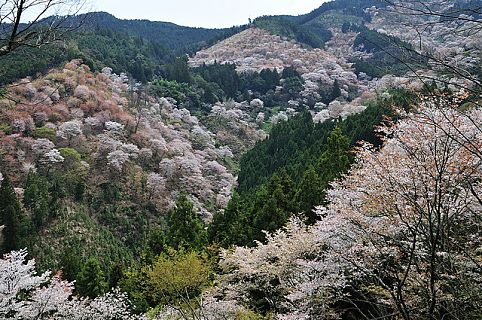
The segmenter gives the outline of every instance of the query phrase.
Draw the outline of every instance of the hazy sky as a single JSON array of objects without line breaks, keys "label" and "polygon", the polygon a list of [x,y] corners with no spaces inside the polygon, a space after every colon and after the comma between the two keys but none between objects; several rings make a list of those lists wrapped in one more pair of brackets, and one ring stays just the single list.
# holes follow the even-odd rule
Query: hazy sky
[{"label": "hazy sky", "polygon": [[262,15],[286,14],[295,15],[307,13],[318,7],[328,0],[156,0],[91,0],[90,5],[92,10],[109,12],[119,18],[128,19],[146,19],[156,21],[164,21],[173,22],[180,25],[199,27],[229,27],[235,25],[247,24],[249,18],[255,18]]}]

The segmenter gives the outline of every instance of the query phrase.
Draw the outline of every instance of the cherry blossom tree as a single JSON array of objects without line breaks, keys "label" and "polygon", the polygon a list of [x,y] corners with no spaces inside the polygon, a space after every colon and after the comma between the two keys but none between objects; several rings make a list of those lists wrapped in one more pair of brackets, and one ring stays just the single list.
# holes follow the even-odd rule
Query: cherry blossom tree
[{"label": "cherry blossom tree", "polygon": [[125,294],[116,290],[93,300],[83,299],[73,296],[74,284],[61,279],[60,273],[52,277],[51,271],[40,274],[36,273],[34,260],[26,260],[27,250],[19,250],[5,255],[0,261],[0,318],[5,319],[61,319],[88,320],[101,319],[106,320],[139,319],[146,319],[142,316],[136,316],[130,312],[130,304]]},{"label": "cherry blossom tree", "polygon": [[[383,133],[394,138],[388,139],[380,152],[373,151],[369,145],[361,149],[359,165],[345,180],[337,184],[329,197],[331,204],[326,211],[320,210],[320,214],[329,215],[319,227],[343,218],[346,229],[339,227],[338,234],[344,245],[337,247],[333,246],[335,252],[344,260],[349,262],[364,278],[372,283],[371,293],[379,298],[372,306],[380,311],[379,303],[403,319],[422,318],[436,319],[451,315],[458,317],[472,317],[480,310],[482,295],[473,289],[482,283],[480,272],[482,266],[476,252],[481,245],[480,230],[482,160],[472,151],[475,146],[482,147],[482,135],[476,124],[468,121],[454,109],[436,108],[424,109],[420,114],[412,114],[393,128],[384,128]],[[470,142],[461,137],[470,137]],[[479,112],[471,109],[468,113]],[[373,315],[365,314],[368,318]]]},{"label": "cherry blossom tree", "polygon": [[220,264],[224,271],[215,292],[227,300],[234,300],[241,304],[261,303],[269,311],[273,311],[281,319],[327,319],[343,317],[361,318],[434,319],[451,318],[478,319],[482,303],[482,296],[479,289],[482,284],[480,255],[481,239],[480,229],[482,206],[482,160],[477,152],[482,148],[482,134],[477,123],[469,120],[480,113],[480,109],[456,110],[446,101],[446,107],[422,105],[416,113],[406,115],[397,125],[381,128],[386,141],[380,151],[367,144],[360,148],[357,164],[343,180],[336,182],[328,193],[329,205],[316,209],[321,220],[310,228],[293,219],[285,229],[268,236],[268,244],[259,244],[254,248],[237,248],[223,252]]},{"label": "cherry blossom tree", "polygon": [[82,124],[81,122],[77,120],[72,120],[74,121],[70,121],[66,122],[59,126],[57,133],[57,136],[61,138],[62,139],[67,140],[70,142],[69,143],[74,139],[82,135]]},{"label": "cherry blossom tree", "polygon": [[116,150],[114,151],[109,153],[107,156],[108,163],[111,167],[120,172],[123,170],[125,164],[129,161],[130,157],[129,154],[121,150]]}]

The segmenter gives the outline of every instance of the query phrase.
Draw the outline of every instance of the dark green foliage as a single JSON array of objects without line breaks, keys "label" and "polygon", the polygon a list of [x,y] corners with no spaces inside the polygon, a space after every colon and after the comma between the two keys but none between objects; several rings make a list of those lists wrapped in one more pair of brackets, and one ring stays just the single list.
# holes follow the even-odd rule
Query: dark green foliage
[{"label": "dark green foliage", "polygon": [[326,137],[333,126],[330,122],[317,126],[316,137],[315,134],[315,125],[313,124],[310,112],[304,112],[284,123],[280,123],[273,128],[268,139],[257,143],[255,147],[244,155],[241,160],[241,171],[238,176],[239,190],[241,195],[255,188],[265,181],[270,176],[280,169],[289,165],[289,164],[296,165],[302,160],[296,161],[294,158],[303,156],[304,150],[312,148],[315,143],[318,144]]},{"label": "dark green foliage", "polygon": [[184,194],[177,199],[175,207],[169,213],[167,219],[167,230],[166,232],[167,244],[171,247],[175,249],[201,250],[206,242],[207,237],[203,222],[200,217],[195,211],[192,203],[187,198]]},{"label": "dark green foliage", "polygon": [[221,101],[225,98],[227,94],[223,90],[218,84],[213,82],[209,82],[199,75],[194,75],[193,78],[194,86],[199,93],[200,97],[200,101],[205,104],[213,104],[219,101]]},{"label": "dark green foliage", "polygon": [[84,15],[80,15],[77,19],[88,19],[82,29],[89,30],[99,28],[128,34],[135,37],[140,37],[153,42],[157,45],[161,45],[177,53],[194,51],[215,39],[221,40],[238,30],[238,28],[224,29],[211,29],[186,27],[166,22],[157,22],[145,20],[125,20],[119,19],[105,12],[97,12]]},{"label": "dark green foliage", "polygon": [[119,261],[115,261],[117,262],[113,262],[108,271],[109,271],[108,276],[108,284],[107,288],[117,288],[121,280],[124,276],[124,264]]},{"label": "dark green foliage", "polygon": [[361,17],[367,21],[370,21],[370,15],[364,10],[373,6],[380,8],[386,7],[389,4],[383,0],[338,0],[336,1],[332,1],[325,3],[320,7],[305,15],[300,16],[295,18],[298,23],[302,24],[307,23],[313,20],[318,18],[329,11],[336,10],[342,11],[346,15],[357,16]]},{"label": "dark green foliage", "polygon": [[232,244],[237,245],[242,245],[248,242],[250,238],[249,230],[247,230],[249,226],[247,213],[244,210],[243,204],[241,202],[239,195],[235,193],[232,197],[223,213],[218,211],[214,216],[212,222],[209,226],[208,231],[209,241],[212,243],[216,243],[224,247],[226,247]]},{"label": "dark green foliage", "polygon": [[316,217],[311,213],[311,211],[315,205],[321,205],[324,199],[324,188],[326,188],[326,185],[322,183],[317,171],[314,166],[310,165],[304,174],[298,186],[294,200],[298,207],[298,211],[303,212],[307,217],[310,224],[316,221]]},{"label": "dark green foliage", "polygon": [[184,107],[191,111],[198,111],[202,108],[201,101],[201,93],[195,88],[191,85],[187,83],[161,79],[153,81],[149,87],[150,93],[160,97],[170,97],[174,99]]},{"label": "dark green foliage", "polygon": [[336,99],[341,96],[341,91],[338,80],[336,79],[335,79],[331,94],[330,100],[332,101]]},{"label": "dark green foliage", "polygon": [[290,78],[300,78],[301,80],[301,75],[295,68],[291,67],[286,67],[288,68],[284,68],[282,72],[281,77],[285,79]]},{"label": "dark green foliage", "polygon": [[71,57],[80,58],[94,70],[99,70],[105,67],[111,67],[114,72],[118,73],[126,72],[139,81],[144,82],[151,79],[155,75],[160,73],[160,65],[171,61],[172,57],[171,53],[163,47],[145,39],[103,29],[98,29],[87,33],[74,34],[70,43]]},{"label": "dark green foliage", "polygon": [[15,54],[7,55],[0,58],[0,86],[3,85],[8,84],[20,78],[30,76],[34,76],[38,73],[46,72],[48,69],[59,66],[69,60],[71,52],[61,45],[53,45],[48,47],[36,48],[28,48],[22,47],[15,51]]},{"label": "dark green foliage", "polygon": [[188,56],[181,56],[183,57],[178,57],[171,63],[166,65],[164,75],[167,80],[175,81],[181,83],[192,83],[192,77],[189,69],[188,62]]},{"label": "dark green foliage", "polygon": [[40,128],[35,128],[31,134],[32,137],[36,139],[45,138],[43,139],[48,139],[52,141],[56,138],[56,133],[55,129],[53,129],[45,127],[38,127]]},{"label": "dark green foliage", "polygon": [[146,236],[144,245],[142,253],[142,260],[148,263],[152,263],[157,256],[163,252],[166,252],[168,249],[168,241],[166,237],[166,231],[159,227],[156,227],[148,232],[147,236]]},{"label": "dark green foliage", "polygon": [[294,201],[295,191],[295,186],[289,175],[283,170],[271,177],[267,183],[259,188],[254,195],[246,196],[243,200],[237,195],[233,196],[224,214],[219,213],[215,215],[214,219],[208,230],[211,241],[219,244],[225,247],[233,244],[242,246],[249,245],[254,245],[255,240],[264,242],[266,240],[264,231],[273,232],[284,226],[292,214],[296,209]]},{"label": "dark green foliage", "polygon": [[25,208],[29,210],[31,214],[33,223],[36,229],[39,230],[44,226],[50,216],[49,209],[49,185],[48,180],[41,176],[31,171],[28,175],[23,200]]},{"label": "dark green foliage", "polygon": [[327,140],[326,149],[321,156],[318,162],[318,172],[320,172],[320,179],[323,186],[328,186],[329,183],[337,178],[342,174],[347,172],[354,160],[354,156],[352,151],[352,147],[348,138],[343,133],[341,128],[337,126],[330,134]]},{"label": "dark green foliage", "polygon": [[79,58],[93,70],[98,71],[105,67],[111,67],[115,73],[127,72],[140,82],[152,79],[153,75],[161,73],[160,66],[172,60],[172,56],[170,52],[161,46],[142,38],[130,36],[126,34],[118,33],[103,29],[95,29],[84,33],[73,33],[62,43],[55,43],[49,46],[38,49],[20,49],[13,55],[9,55],[0,59],[0,84],[8,83],[20,78],[46,72],[49,68],[59,67],[66,62]]},{"label": "dark green foliage", "polygon": [[[267,178],[284,167],[297,184],[310,164],[316,167],[318,159],[328,147],[328,137],[337,124],[330,121],[314,125],[310,112],[304,112],[284,123],[280,123],[273,128],[268,139],[258,142],[255,147],[243,156],[240,163],[241,169],[238,177],[239,189],[241,195],[257,187],[267,180]],[[396,105],[407,109],[414,96],[403,90],[393,90],[391,99],[379,99],[371,103],[363,113],[351,116],[338,125],[353,146],[357,141],[364,140],[376,145],[380,143],[373,130],[374,126],[379,125],[385,116],[393,116],[390,105]]]},{"label": "dark green foliage", "polygon": [[199,67],[192,69],[194,73],[199,75],[206,81],[210,83],[214,83],[218,85],[224,92],[227,97],[235,98],[237,93],[240,89],[240,80],[234,64],[220,64],[216,62],[211,65],[203,65]]},{"label": "dark green foliage", "polygon": [[3,232],[3,242],[1,248],[1,253],[6,253],[14,250],[18,250],[26,247],[30,228],[31,228],[29,219],[23,213],[13,187],[8,176],[4,176],[3,182],[1,180],[0,193],[0,225],[4,225]]},{"label": "dark green foliage", "polygon": [[426,65],[426,60],[422,58],[419,54],[415,53],[411,45],[397,38],[378,33],[363,26],[356,29],[359,33],[355,40],[354,47],[368,53],[373,54],[371,58],[364,60],[354,60],[357,73],[363,72],[372,77],[381,77],[387,74],[402,75],[411,70],[417,69],[421,66]]},{"label": "dark green foliage", "polygon": [[256,193],[255,199],[252,207],[250,211],[250,219],[252,231],[252,240],[265,241],[264,231],[273,232],[285,225],[291,214],[295,209],[293,205],[293,201],[295,189],[293,182],[285,170],[273,175],[265,186],[261,186]]},{"label": "dark green foliage", "polygon": [[73,246],[65,247],[61,256],[60,261],[60,266],[62,266],[62,274],[64,278],[70,281],[74,281],[80,273],[83,267],[82,261],[82,257],[81,248]]},{"label": "dark green foliage", "polygon": [[255,19],[254,23],[257,27],[265,29],[276,35],[289,37],[290,38],[314,48],[323,48],[325,43],[331,39],[332,33],[327,29],[321,25],[306,25],[297,23],[288,17],[276,16],[267,16]]},{"label": "dark green foliage", "polygon": [[82,268],[77,277],[76,285],[76,289],[77,293],[84,297],[95,298],[101,295],[106,292],[107,286],[105,281],[105,277],[98,259],[91,257],[85,263]]}]

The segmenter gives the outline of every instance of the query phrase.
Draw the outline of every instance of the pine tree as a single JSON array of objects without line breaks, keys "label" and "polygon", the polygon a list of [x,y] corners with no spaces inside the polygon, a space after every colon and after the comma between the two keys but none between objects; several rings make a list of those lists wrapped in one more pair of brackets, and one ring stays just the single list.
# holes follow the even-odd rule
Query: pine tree
[{"label": "pine tree", "polygon": [[169,80],[174,80],[178,82],[185,83],[190,83],[192,82],[192,78],[188,65],[188,57],[186,56],[182,56],[184,57],[179,57],[175,59],[174,63],[168,66],[168,74]]},{"label": "pine tree", "polygon": [[95,298],[101,295],[106,291],[107,287],[104,274],[101,268],[100,262],[96,258],[90,257],[83,266],[77,277],[76,285],[76,289],[79,294],[85,297]]},{"label": "pine tree", "polygon": [[175,208],[171,210],[167,218],[168,229],[167,232],[167,241],[170,246],[177,250],[182,248],[187,249],[192,249],[194,250],[201,249],[206,242],[207,236],[203,222],[199,216],[195,211],[191,202],[187,198],[184,194],[177,199]]},{"label": "pine tree", "polygon": [[273,175],[267,184],[261,187],[256,194],[256,199],[252,208],[252,234],[254,240],[265,241],[265,236],[263,231],[267,231],[272,232],[277,230],[286,224],[290,216],[294,211],[293,203],[294,193],[294,185],[291,179],[285,170],[282,171]]},{"label": "pine tree", "polygon": [[8,176],[4,175],[4,179],[1,183],[0,190],[0,225],[3,225],[3,237],[2,252],[5,253],[14,250],[22,249],[26,245],[30,224],[27,218],[23,214],[18,200],[13,187]]}]

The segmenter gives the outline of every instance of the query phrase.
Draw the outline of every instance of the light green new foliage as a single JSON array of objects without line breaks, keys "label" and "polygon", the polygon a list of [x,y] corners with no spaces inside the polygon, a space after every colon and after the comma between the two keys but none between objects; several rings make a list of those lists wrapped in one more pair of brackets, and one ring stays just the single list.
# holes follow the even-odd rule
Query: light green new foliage
[{"label": "light green new foliage", "polygon": [[199,296],[204,289],[209,286],[211,271],[207,258],[202,254],[195,252],[187,252],[171,250],[166,254],[161,255],[155,263],[151,266],[147,266],[143,270],[147,275],[149,292],[154,302],[159,305],[183,305],[190,304],[192,300]]}]

